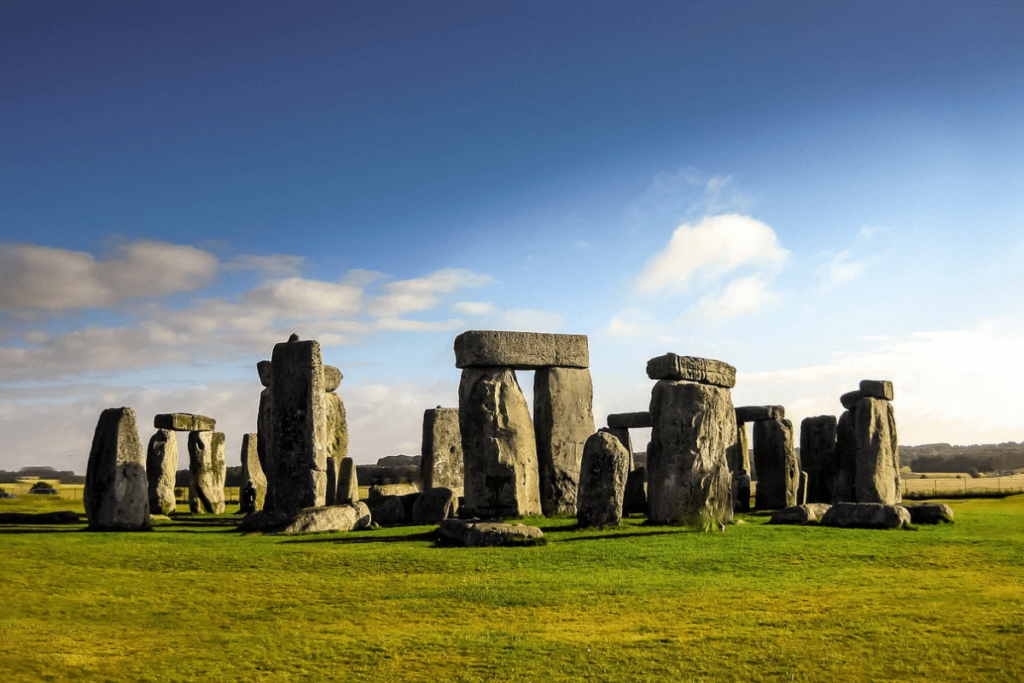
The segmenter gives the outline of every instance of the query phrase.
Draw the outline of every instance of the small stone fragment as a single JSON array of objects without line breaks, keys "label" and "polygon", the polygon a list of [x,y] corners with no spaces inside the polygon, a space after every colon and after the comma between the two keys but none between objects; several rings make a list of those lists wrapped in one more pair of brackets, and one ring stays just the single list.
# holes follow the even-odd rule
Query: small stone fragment
[{"label": "small stone fragment", "polygon": [[672,353],[668,354],[649,360],[647,364],[647,374],[650,379],[655,380],[688,381],[728,388],[735,387],[735,367],[718,360],[686,356],[682,356]]}]

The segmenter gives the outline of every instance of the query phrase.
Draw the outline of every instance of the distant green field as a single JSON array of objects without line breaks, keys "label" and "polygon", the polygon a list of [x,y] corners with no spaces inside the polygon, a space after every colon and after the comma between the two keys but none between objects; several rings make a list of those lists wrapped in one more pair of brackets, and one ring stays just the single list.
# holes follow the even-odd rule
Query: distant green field
[{"label": "distant green field", "polygon": [[[773,527],[754,514],[724,533],[701,533],[642,526],[632,519],[617,529],[575,531],[572,519],[530,519],[547,530],[549,545],[532,548],[486,549],[433,548],[425,526],[295,537],[241,536],[234,530],[237,516],[177,517],[142,533],[94,533],[68,527],[0,527],[0,670],[4,681],[318,681],[322,680],[443,681],[1024,681],[1024,495],[998,500],[953,501],[957,524],[904,531],[845,531],[816,527]],[[0,510],[52,509],[54,501],[0,501]]]}]

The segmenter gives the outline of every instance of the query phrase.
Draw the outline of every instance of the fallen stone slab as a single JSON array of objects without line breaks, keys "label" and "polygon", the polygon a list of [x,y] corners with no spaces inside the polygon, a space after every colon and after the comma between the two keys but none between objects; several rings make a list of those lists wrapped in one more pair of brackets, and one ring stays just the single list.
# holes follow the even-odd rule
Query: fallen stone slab
[{"label": "fallen stone slab", "polygon": [[765,406],[744,406],[735,408],[737,422],[742,423],[756,422],[766,420],[785,419],[785,410],[784,406],[778,405],[767,405]]},{"label": "fallen stone slab", "polygon": [[400,496],[419,492],[419,490],[414,484],[388,484],[384,485],[375,485],[369,488],[368,498],[373,498],[391,496]]},{"label": "fallen stone slab", "polygon": [[345,505],[327,506],[301,509],[297,514],[280,533],[289,534],[316,533],[338,531],[351,531],[369,527],[371,523],[372,516],[367,506],[363,502],[358,502],[353,505]]},{"label": "fallen stone slab", "polygon": [[907,508],[897,505],[892,505],[877,503],[838,503],[830,508],[823,516],[820,523],[823,526],[843,528],[884,529],[901,528],[911,523],[911,517]]},{"label": "fallen stone slab", "polygon": [[649,428],[652,426],[651,415],[649,411],[612,414],[607,415],[607,424],[610,429],[636,429]]},{"label": "fallen stone slab", "polygon": [[45,513],[20,513],[16,512],[0,513],[0,524],[26,524],[30,525],[69,524],[81,523],[81,515],[72,511],[54,511]]},{"label": "fallen stone slab", "polygon": [[439,524],[445,519],[456,516],[458,509],[458,500],[451,488],[443,487],[436,487],[424,492],[418,496],[414,503],[412,513],[412,522],[417,525],[428,525]]},{"label": "fallen stone slab", "polygon": [[940,503],[927,503],[925,504],[907,505],[903,506],[909,511],[912,524],[929,524],[954,523],[954,514],[952,509],[948,504]]},{"label": "fallen stone slab", "polygon": [[892,382],[883,380],[862,380],[859,385],[860,392],[862,397],[883,399],[889,401],[893,400],[894,395]]},{"label": "fallen stone slab", "polygon": [[454,348],[457,368],[478,367],[508,367],[515,369],[527,370],[548,367],[589,368],[589,356],[588,339],[586,335],[576,335],[497,331],[473,331],[465,332],[455,337]]},{"label": "fallen stone slab", "polygon": [[369,508],[373,522],[382,526],[403,524],[406,520],[406,510],[401,496],[390,495],[388,496],[381,496],[371,497],[364,501],[360,501]]},{"label": "fallen stone slab", "polygon": [[215,429],[216,419],[205,416],[196,414],[184,413],[170,413],[168,414],[157,414],[154,418],[154,428],[175,431],[212,431]]},{"label": "fallen stone slab", "polygon": [[797,525],[820,520],[825,513],[831,508],[831,505],[820,503],[809,503],[811,504],[800,505],[787,508],[774,512],[771,517],[769,523],[783,525]]},{"label": "fallen stone slab", "polygon": [[474,520],[446,519],[439,526],[439,541],[443,544],[447,543],[467,547],[526,546],[538,545],[544,543],[544,536],[541,529],[517,523],[489,522]]},{"label": "fallen stone slab", "polygon": [[670,353],[652,359],[647,362],[647,374],[650,379],[655,380],[689,381],[726,388],[735,387],[736,371],[735,367],[721,361],[710,359],[686,356],[680,356],[674,353]]}]

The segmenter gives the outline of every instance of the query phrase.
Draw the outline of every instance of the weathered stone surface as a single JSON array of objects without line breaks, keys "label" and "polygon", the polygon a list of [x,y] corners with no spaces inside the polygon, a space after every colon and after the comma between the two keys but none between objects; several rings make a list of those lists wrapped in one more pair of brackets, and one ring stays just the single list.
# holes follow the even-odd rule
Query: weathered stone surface
[{"label": "weathered stone surface", "polygon": [[629,429],[623,428],[606,428],[602,430],[617,438],[629,454],[629,464],[628,469],[631,473],[636,466],[633,455],[632,441],[630,436]]},{"label": "weathered stone surface", "polygon": [[855,484],[857,452],[854,413],[851,409],[840,415],[837,426],[836,459],[837,469],[832,488],[832,503],[849,502],[856,502]]},{"label": "weathered stone surface", "polygon": [[201,415],[186,413],[171,413],[169,414],[157,414],[154,418],[154,427],[157,429],[165,429],[175,431],[211,431],[215,429],[216,420],[212,418]]},{"label": "weathered stone surface", "polygon": [[863,397],[861,392],[858,390],[856,391],[848,392],[840,396],[840,401],[843,407],[847,410],[853,410],[862,397]]},{"label": "weathered stone surface", "polygon": [[831,505],[820,503],[809,503],[778,510],[773,513],[769,522],[771,524],[788,524],[797,525],[820,520],[825,513],[830,509]]},{"label": "weathered stone surface", "polygon": [[734,509],[736,511],[745,513],[750,511],[751,489],[751,478],[749,472],[741,469],[738,473],[734,473],[732,485],[733,485]]},{"label": "weathered stone surface", "polygon": [[246,515],[237,530],[244,533],[269,533],[282,531],[289,525],[293,518],[284,513],[272,511],[266,509]]},{"label": "weathered stone surface", "polygon": [[833,499],[832,489],[839,467],[836,450],[837,444],[837,419],[832,414],[806,418],[801,422],[800,451],[801,465],[808,475],[807,503],[831,503]]},{"label": "weathered stone surface", "polygon": [[617,438],[606,432],[596,432],[586,441],[580,470],[576,513],[579,527],[587,527],[617,525],[621,522],[624,499],[624,491],[628,474],[628,453]]},{"label": "weathered stone surface", "polygon": [[651,400],[652,432],[647,454],[649,521],[662,524],[682,524],[706,528],[711,524],[730,520],[732,516],[731,481],[728,465],[730,450],[738,448],[738,442],[734,409],[729,389],[694,382],[660,380],[654,387]]},{"label": "weathered stone surface", "polygon": [[456,516],[458,509],[458,500],[453,491],[445,487],[435,487],[423,492],[416,500],[413,507],[412,522],[417,525],[440,524],[444,519]]},{"label": "weathered stone surface", "polygon": [[176,510],[175,481],[179,458],[176,434],[173,430],[159,429],[151,438],[148,445],[146,463],[146,471],[148,483],[148,497],[150,513],[167,515]]},{"label": "weathered stone surface", "polygon": [[454,519],[450,518],[441,522],[439,529],[440,541],[470,547],[519,546],[535,545],[542,542],[543,533],[539,528],[520,524]]},{"label": "weathered stone surface", "polygon": [[806,497],[807,495],[808,475],[806,471],[800,471],[796,502],[797,505],[803,505],[807,503]]},{"label": "weathered stone surface", "polygon": [[324,377],[324,390],[327,392],[335,392],[341,384],[343,377],[343,375],[339,368],[328,365],[323,365]]},{"label": "weathered stone surface", "polygon": [[336,463],[334,457],[328,456],[326,470],[327,476],[325,494],[325,505],[330,506],[335,505],[336,501],[338,478],[340,470],[340,462]]},{"label": "weathered stone surface", "polygon": [[320,348],[316,341],[289,341],[276,344],[272,356],[272,379],[270,384],[272,409],[272,449],[274,510],[293,516],[301,509],[323,506],[326,499],[326,465],[327,449],[326,426],[326,397]]},{"label": "weathered stone surface", "polygon": [[83,497],[89,528],[98,530],[137,530],[150,528],[150,517],[145,459],[133,409],[122,407],[105,409],[98,420],[89,456]]},{"label": "weathered stone surface", "polygon": [[647,485],[646,481],[647,469],[643,466],[631,471],[627,476],[626,483],[623,495],[623,514],[647,514]]},{"label": "weathered stone surface", "polygon": [[754,462],[757,474],[756,505],[758,509],[782,509],[796,505],[799,480],[800,464],[794,448],[792,423],[788,420],[768,420],[755,422],[753,428],[753,440]]},{"label": "weathered stone surface", "polygon": [[359,490],[355,464],[353,459],[349,457],[342,460],[340,468],[337,488],[336,501],[339,504],[353,504],[359,500]]},{"label": "weathered stone surface", "polygon": [[241,447],[242,479],[243,487],[246,481],[252,481],[256,491],[256,510],[263,509],[267,492],[267,482],[258,455],[258,436],[255,432],[243,435]]},{"label": "weathered stone surface", "polygon": [[647,373],[649,378],[655,380],[689,381],[728,388],[735,387],[735,368],[728,364],[717,360],[686,356],[682,356],[672,353],[648,360]]},{"label": "weathered stone surface", "polygon": [[749,475],[751,471],[749,442],[746,423],[737,422],[737,447],[728,451],[727,454],[729,468],[735,478],[741,471],[745,471]]},{"label": "weathered stone surface", "polygon": [[463,474],[464,470],[462,446],[457,408],[443,408],[439,406],[434,409],[427,409],[424,414],[421,449],[421,477],[425,491],[436,487],[451,489],[457,496],[463,494]]},{"label": "weathered stone surface", "polygon": [[785,419],[785,411],[784,406],[778,405],[767,405],[765,406],[742,406],[735,409],[737,422],[744,423],[748,423],[772,419]]},{"label": "weathered stone surface", "polygon": [[400,496],[389,495],[387,496],[368,497],[365,501],[360,501],[368,507],[373,521],[382,526],[402,524],[406,522],[406,513],[404,504]]},{"label": "weathered stone surface", "polygon": [[581,461],[587,439],[596,431],[592,408],[593,387],[589,369],[572,368],[543,368],[536,371],[534,379],[534,426],[539,473],[541,509],[545,515],[576,514]]},{"label": "weathered stone surface", "polygon": [[358,530],[369,526],[371,514],[358,508],[366,506],[359,502],[356,506],[346,505],[327,506],[301,509],[282,532],[286,534],[295,534]]},{"label": "weathered stone surface", "polygon": [[419,492],[419,490],[415,485],[404,483],[406,484],[380,484],[370,487],[367,497],[372,498],[388,496],[401,496]]},{"label": "weathered stone surface", "polygon": [[892,382],[883,380],[862,380],[859,385],[859,389],[862,397],[869,398],[876,398],[889,401],[893,401],[894,395]]},{"label": "weathered stone surface", "polygon": [[189,508],[193,514],[219,514],[225,511],[224,481],[226,476],[225,440],[223,432],[194,431],[189,433],[188,449],[190,462]]},{"label": "weathered stone surface", "polygon": [[499,331],[466,331],[455,338],[454,347],[457,368],[480,367],[504,367],[523,370],[550,367],[589,368],[589,356],[588,341],[586,335],[573,335]]},{"label": "weathered stone surface", "polygon": [[269,361],[262,361],[256,365],[260,373],[260,378],[265,387],[261,392],[258,406],[257,423],[257,453],[260,465],[266,481],[266,490],[262,510],[272,511],[274,503],[274,479],[275,469],[272,458],[273,454],[272,438],[273,420],[272,393],[269,387],[272,377],[272,369]]},{"label": "weathered stone surface", "polygon": [[909,512],[911,520],[913,524],[928,524],[953,523],[954,519],[954,513],[952,509],[948,504],[940,503],[931,503],[927,504],[922,504],[908,505],[904,506]]},{"label": "weathered stone surface", "polygon": [[404,518],[404,523],[409,524],[413,524],[414,514],[414,509],[416,503],[422,495],[422,492],[417,491],[415,492],[406,494],[399,497],[403,504]]},{"label": "weathered stone surface", "polygon": [[[335,469],[333,473],[336,485],[338,479],[340,464],[344,458],[348,457],[349,441],[345,408],[342,400],[336,393],[326,393],[324,398],[325,404],[325,446],[327,458],[333,458]],[[327,492],[331,491],[328,485]]]},{"label": "weathered stone surface", "polygon": [[901,506],[876,503],[836,503],[821,517],[821,526],[849,528],[886,529],[899,528],[911,524],[911,516],[907,509]]},{"label": "weathered stone surface", "polygon": [[898,504],[902,499],[902,484],[899,472],[899,456],[894,409],[891,403],[882,399],[862,398],[854,411],[855,419],[856,457],[855,494],[857,503],[871,503]]},{"label": "weathered stone surface", "polygon": [[609,428],[616,429],[650,428],[652,426],[651,415],[649,411],[612,414],[607,415],[607,424]]},{"label": "weathered stone surface", "polygon": [[256,365],[259,378],[262,386],[269,387],[272,381],[272,365],[270,360],[260,360]]},{"label": "weathered stone surface", "polygon": [[464,489],[465,507],[469,515],[484,517],[509,517],[541,514],[538,466],[535,439],[528,406],[518,384],[514,371],[509,368],[465,368],[462,373],[459,391],[459,417],[464,459]]}]

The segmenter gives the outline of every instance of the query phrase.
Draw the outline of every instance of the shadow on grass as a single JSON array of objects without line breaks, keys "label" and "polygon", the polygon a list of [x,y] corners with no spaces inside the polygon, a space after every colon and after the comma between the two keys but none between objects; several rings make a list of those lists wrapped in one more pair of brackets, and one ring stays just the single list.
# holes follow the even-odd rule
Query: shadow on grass
[{"label": "shadow on grass", "polygon": [[[580,535],[575,535],[563,538],[552,539],[552,541],[560,544],[569,542],[593,540],[616,539],[638,537],[646,537],[687,533],[704,533],[703,531],[695,529],[679,528],[673,528],[656,531],[625,531],[617,533]],[[568,531],[585,531],[582,529],[577,529],[573,528]]]},{"label": "shadow on grass", "polygon": [[329,543],[352,544],[375,543],[421,542],[426,541],[433,542],[437,536],[437,531],[424,532],[415,534],[409,534],[386,536],[369,536],[360,531],[354,532],[333,532],[337,533],[354,534],[350,536],[323,538],[297,538],[290,536],[282,536],[282,543],[295,544],[318,543]]}]

